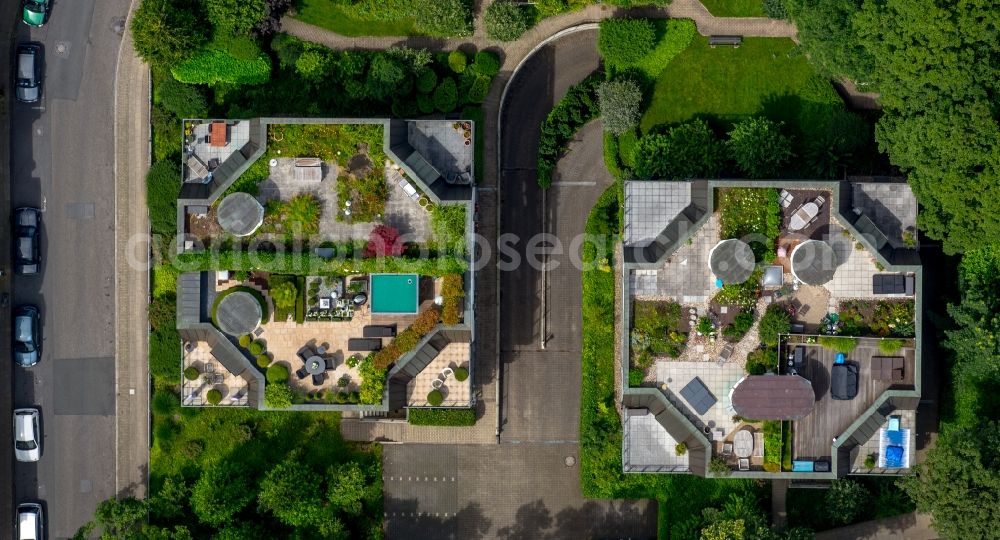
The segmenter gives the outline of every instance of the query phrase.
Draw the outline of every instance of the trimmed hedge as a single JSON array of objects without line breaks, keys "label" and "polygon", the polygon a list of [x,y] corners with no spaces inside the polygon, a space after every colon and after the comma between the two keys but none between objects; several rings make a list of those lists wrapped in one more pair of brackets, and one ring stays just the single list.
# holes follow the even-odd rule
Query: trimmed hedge
[{"label": "trimmed hedge", "polygon": [[652,50],[656,40],[656,34],[651,22],[646,19],[633,19],[611,18],[601,21],[598,42],[598,49],[602,57],[610,67],[623,67],[635,64]]},{"label": "trimmed hedge", "polygon": [[469,374],[467,368],[463,367],[459,367],[455,369],[453,374],[456,380],[456,381],[463,382],[468,378]]},{"label": "trimmed hedge", "polygon": [[267,368],[271,361],[271,357],[267,354],[261,354],[256,357],[256,364],[261,368]]},{"label": "trimmed hedge", "polygon": [[248,334],[244,334],[239,337],[238,342],[241,347],[245,348],[249,348],[249,347],[253,340],[252,336]]},{"label": "trimmed hedge", "polygon": [[579,129],[598,116],[600,112],[596,92],[598,86],[604,79],[604,73],[596,71],[579,83],[571,87],[542,123],[537,164],[537,182],[543,189],[551,185],[553,172],[568,143]]},{"label": "trimmed hedge", "polygon": [[451,409],[412,408],[408,410],[408,423],[413,425],[430,426],[473,426],[476,422],[476,414],[473,408]]},{"label": "trimmed hedge", "polygon": [[258,356],[264,353],[266,349],[264,342],[260,340],[258,340],[251,343],[248,350],[252,356]]},{"label": "trimmed hedge", "polygon": [[206,395],[206,399],[210,404],[214,405],[218,405],[221,401],[223,397],[221,391],[213,388],[208,391]]},{"label": "trimmed hedge", "polygon": [[186,368],[183,373],[185,378],[190,381],[197,380],[200,375],[200,371],[194,366],[189,366],[191,367]]},{"label": "trimmed hedge", "polygon": [[186,60],[171,70],[174,78],[181,82],[191,84],[205,84],[212,85],[216,84],[253,85],[265,83],[270,79],[271,65],[269,57],[263,53],[248,59],[237,58],[224,49],[206,48],[191,58]]},{"label": "trimmed hedge", "polygon": [[364,259],[326,259],[312,253],[260,252],[250,255],[245,252],[228,249],[218,251],[188,252],[178,255],[173,263],[180,271],[187,272],[217,270],[246,271],[256,270],[272,273],[282,273],[300,275],[308,275],[329,274],[343,276],[362,273],[415,273],[428,276],[440,276],[451,273],[464,273],[468,266],[465,261],[452,256],[439,256],[435,258],[383,257]]},{"label": "trimmed hedge", "polygon": [[443,403],[444,397],[440,391],[435,389],[428,393],[427,398],[427,402],[432,406],[439,406]]}]

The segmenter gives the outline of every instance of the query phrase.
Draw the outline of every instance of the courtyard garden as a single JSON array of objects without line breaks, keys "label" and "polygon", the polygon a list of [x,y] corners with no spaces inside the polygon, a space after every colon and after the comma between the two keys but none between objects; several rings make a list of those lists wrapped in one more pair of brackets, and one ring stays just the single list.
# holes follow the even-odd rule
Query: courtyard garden
[{"label": "courtyard garden", "polygon": [[682,326],[681,305],[675,302],[663,301],[634,300],[633,307],[632,327],[630,337],[631,362],[633,367],[643,371],[649,369],[658,357],[678,357],[685,349],[688,337],[686,324]]}]

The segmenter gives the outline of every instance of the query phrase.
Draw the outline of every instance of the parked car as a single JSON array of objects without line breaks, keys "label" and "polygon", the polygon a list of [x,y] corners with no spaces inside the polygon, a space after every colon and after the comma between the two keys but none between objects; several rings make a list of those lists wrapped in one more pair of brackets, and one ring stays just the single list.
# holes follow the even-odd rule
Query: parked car
[{"label": "parked car", "polygon": [[37,462],[40,458],[41,435],[39,429],[39,410],[32,408],[20,408],[14,410],[14,434],[15,456],[18,461],[25,462]]},{"label": "parked car", "polygon": [[14,248],[15,273],[22,275],[38,274],[40,262],[39,233],[41,214],[40,209],[28,207],[16,208],[14,215],[14,229],[15,233]]},{"label": "parked car", "polygon": [[22,21],[29,26],[38,27],[42,27],[47,21],[50,12],[51,4],[50,0],[22,0]]},{"label": "parked car", "polygon": [[29,305],[16,307],[13,319],[13,336],[14,362],[26,368],[34,365],[40,360],[40,342],[39,337],[40,313],[37,307]]},{"label": "parked car", "polygon": [[17,540],[41,540],[43,537],[43,513],[42,506],[37,503],[21,503],[17,509]]},{"label": "parked car", "polygon": [[16,97],[20,102],[31,103],[39,101],[41,94],[41,46],[34,43],[22,43],[17,48],[15,69],[16,73],[15,79]]}]

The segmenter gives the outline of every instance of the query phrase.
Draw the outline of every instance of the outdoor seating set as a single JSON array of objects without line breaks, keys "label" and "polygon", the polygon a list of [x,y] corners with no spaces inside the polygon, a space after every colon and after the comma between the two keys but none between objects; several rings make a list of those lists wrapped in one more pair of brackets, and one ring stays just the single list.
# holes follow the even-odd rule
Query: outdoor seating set
[{"label": "outdoor seating set", "polygon": [[763,437],[762,433],[753,433],[748,429],[742,429],[734,435],[733,442],[723,442],[722,454],[727,457],[733,455],[737,458],[738,468],[741,471],[750,471],[750,456],[763,457]]},{"label": "outdoor seating set", "polygon": [[[817,219],[820,210],[825,203],[825,198],[820,195],[812,201],[805,202],[798,207],[792,215],[789,222],[789,229],[793,231],[803,230],[811,224]],[[789,208],[795,197],[784,188],[779,194],[779,201],[783,208]]]},{"label": "outdoor seating set", "polygon": [[432,381],[432,389],[439,390],[446,385],[445,384],[449,378],[453,376],[454,372],[452,368],[446,366],[441,372],[437,378]]},{"label": "outdoor seating set", "polygon": [[357,307],[364,305],[367,301],[367,295],[364,291],[364,283],[360,280],[353,280],[345,292],[343,278],[322,278],[310,282],[309,289],[309,296],[310,306],[306,314],[307,320],[323,320],[346,321],[353,319]]},{"label": "outdoor seating set", "polygon": [[898,382],[904,380],[904,357],[896,357],[874,356],[872,359],[871,380],[889,381]]},{"label": "outdoor seating set", "polygon": [[314,349],[307,346],[302,348],[297,352],[297,356],[303,361],[304,366],[295,372],[296,376],[300,380],[310,376],[314,386],[321,386],[328,379],[327,371],[333,371],[337,364],[336,359],[326,356],[328,350],[324,344]]}]

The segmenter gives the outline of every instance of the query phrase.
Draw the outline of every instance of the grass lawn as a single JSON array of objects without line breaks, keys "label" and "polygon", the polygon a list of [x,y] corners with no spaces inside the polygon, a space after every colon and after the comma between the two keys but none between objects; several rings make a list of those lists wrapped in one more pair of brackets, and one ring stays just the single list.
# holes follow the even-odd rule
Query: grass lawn
[{"label": "grass lawn", "polygon": [[342,35],[351,37],[366,36],[416,36],[421,34],[415,29],[415,21],[412,17],[389,21],[369,20],[353,16],[349,10],[329,0],[301,0],[301,6],[296,7],[295,18],[307,23],[323,28]]},{"label": "grass lawn", "polygon": [[763,10],[762,0],[701,0],[703,5],[708,9],[711,14],[720,17],[765,17],[766,15]]},{"label": "grass lawn", "polygon": [[813,79],[815,73],[804,56],[789,58],[788,54],[794,47],[792,40],[768,38],[746,38],[740,48],[710,48],[706,37],[697,35],[687,49],[674,58],[657,80],[652,100],[641,121],[641,130],[645,133],[657,125],[683,122],[697,116],[706,117],[713,124],[723,123],[725,127],[743,117],[762,113],[777,120],[794,121],[797,115],[796,103],[803,99],[798,95]]}]

